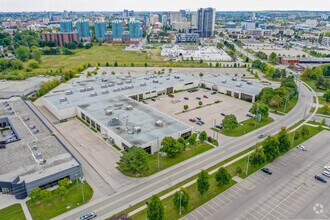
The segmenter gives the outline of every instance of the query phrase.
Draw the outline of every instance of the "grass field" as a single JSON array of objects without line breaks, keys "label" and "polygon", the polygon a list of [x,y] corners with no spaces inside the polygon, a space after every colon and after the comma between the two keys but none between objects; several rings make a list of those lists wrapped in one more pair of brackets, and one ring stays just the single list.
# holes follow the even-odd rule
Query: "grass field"
[{"label": "grass field", "polygon": [[[201,143],[195,146],[187,146],[185,151],[173,158],[171,158],[164,156],[160,156],[160,170],[163,170],[181,162],[202,153],[207,151],[213,148],[212,146],[206,143]],[[158,172],[158,155],[156,152],[155,154],[149,155],[149,157],[148,170],[147,170],[138,176],[130,172],[120,171],[123,173],[128,176],[135,177],[142,177],[149,176]]]},{"label": "grass field", "polygon": [[0,219],[7,220],[24,220],[26,219],[24,213],[20,204],[15,204],[0,210]]},{"label": "grass field", "polygon": [[270,117],[266,119],[262,119],[261,122],[256,125],[256,120],[255,118],[251,118],[244,121],[240,122],[237,128],[231,129],[224,128],[220,130],[215,128],[211,128],[218,132],[222,134],[227,136],[236,137],[241,136],[250,132],[254,130],[264,126],[273,122],[274,120]]},{"label": "grass field", "polygon": [[326,104],[330,104],[330,102],[328,102],[322,97],[324,96],[318,96],[319,102],[319,104],[323,105]]},{"label": "grass field", "polygon": [[315,85],[316,80],[308,79],[304,80],[303,81],[307,84],[316,92],[325,92],[325,90],[317,88]]},{"label": "grass field", "polygon": [[[28,200],[27,205],[34,220],[43,220],[50,219],[56,216],[68,211],[81,205],[87,202],[91,199],[93,194],[93,190],[86,181],[84,184],[74,182],[69,188],[67,194],[61,197],[55,196],[49,201],[36,201]],[[84,193],[84,203],[83,201],[82,190]]]}]

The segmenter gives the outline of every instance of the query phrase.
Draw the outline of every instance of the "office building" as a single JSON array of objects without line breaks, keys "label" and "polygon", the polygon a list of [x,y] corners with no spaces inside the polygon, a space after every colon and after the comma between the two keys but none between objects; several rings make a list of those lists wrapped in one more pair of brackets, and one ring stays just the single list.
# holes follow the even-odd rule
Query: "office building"
[{"label": "office building", "polygon": [[249,20],[241,22],[241,29],[244,30],[252,30],[256,29],[256,22],[252,20]]},{"label": "office building", "polygon": [[229,21],[231,22],[227,22],[225,26],[226,29],[235,29],[236,27],[236,23]]},{"label": "office building", "polygon": [[90,36],[89,24],[87,20],[78,20],[76,24],[77,28],[77,30],[79,38],[89,38]]},{"label": "office building", "polygon": [[0,128],[4,130],[0,140],[0,193],[12,195],[17,199],[25,199],[33,189],[37,188],[44,189],[50,188],[56,186],[59,180],[66,178],[72,180],[82,176],[81,168],[78,162],[54,133],[39,117],[34,111],[33,108],[22,99],[13,98],[6,101],[1,101],[0,106]]},{"label": "office building", "polygon": [[97,39],[105,39],[106,29],[106,25],[104,21],[95,21],[94,24],[94,37]]},{"label": "office building", "polygon": [[142,32],[141,25],[140,21],[133,20],[129,22],[129,37],[131,42],[136,42],[141,40],[142,36]]},{"label": "office building", "polygon": [[41,36],[41,37],[44,41],[48,42],[50,41],[55,42],[56,46],[60,47],[70,43],[71,42],[78,42],[79,40],[78,33],[74,32],[68,33],[59,32],[57,33],[43,33]]},{"label": "office building", "polygon": [[210,38],[214,37],[215,19],[215,8],[201,8],[197,10],[198,22],[198,31],[200,35],[200,37],[205,38]]},{"label": "office building", "polygon": [[180,17],[180,13],[178,12],[170,12],[169,15],[170,21],[170,25],[171,25],[175,22],[180,22],[181,21]]},{"label": "office building", "polygon": [[123,32],[124,30],[122,21],[117,20],[113,20],[115,21],[112,21],[112,40],[115,42],[122,42],[123,34]]},{"label": "office building", "polygon": [[61,20],[60,23],[60,31],[65,33],[69,32],[73,32],[73,25],[71,20]]},{"label": "office building", "polygon": [[176,42],[179,43],[198,43],[199,41],[199,34],[197,33],[180,33],[176,34]]}]

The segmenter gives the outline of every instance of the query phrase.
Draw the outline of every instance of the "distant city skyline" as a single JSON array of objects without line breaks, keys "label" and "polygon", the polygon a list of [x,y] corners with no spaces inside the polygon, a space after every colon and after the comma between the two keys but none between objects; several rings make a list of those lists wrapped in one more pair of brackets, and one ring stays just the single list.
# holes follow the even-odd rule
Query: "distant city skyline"
[{"label": "distant city skyline", "polygon": [[236,0],[232,1],[224,0],[221,1],[217,0],[184,0],[176,1],[172,0],[162,1],[138,0],[109,1],[101,0],[52,0],[27,0],[15,0],[0,0],[0,12],[10,12],[33,11],[61,11],[65,10],[72,11],[121,11],[124,9],[139,11],[176,11],[180,9],[195,10],[201,7],[214,7],[218,11],[248,11],[271,10],[299,10],[322,11],[330,11],[330,7],[329,0],[248,0]]}]

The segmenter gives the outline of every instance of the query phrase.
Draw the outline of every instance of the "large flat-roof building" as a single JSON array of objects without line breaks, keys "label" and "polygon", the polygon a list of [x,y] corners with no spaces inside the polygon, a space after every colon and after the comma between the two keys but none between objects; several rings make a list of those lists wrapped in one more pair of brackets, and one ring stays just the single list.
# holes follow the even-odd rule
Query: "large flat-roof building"
[{"label": "large flat-roof building", "polygon": [[60,47],[70,43],[71,42],[78,42],[79,40],[78,33],[76,32],[58,32],[56,33],[43,33],[42,32],[41,37],[44,41],[48,42],[50,41],[55,42],[56,46],[58,46]]},{"label": "large flat-roof building", "polygon": [[[121,148],[127,150],[134,145],[144,148],[148,153],[153,153],[159,150],[159,144],[165,136],[171,136],[175,138],[183,137],[186,138],[190,136],[192,127],[150,107],[138,101],[200,86],[211,88],[220,92],[227,94],[232,91],[231,95],[249,101],[254,101],[254,97],[266,86],[256,82],[238,87],[228,82],[226,88],[221,81],[222,77],[214,76],[204,77],[202,78],[184,74],[172,73],[173,74],[153,75],[149,75],[137,77],[132,77],[128,75],[113,76],[89,77],[84,80],[76,80],[71,83],[68,89],[55,91],[45,95],[42,99],[44,105],[58,120],[77,116],[83,120],[97,131],[107,136],[109,143],[114,143]],[[214,85],[217,84],[217,80],[220,80],[218,87],[215,89]]]},{"label": "large flat-roof building", "polygon": [[66,148],[52,132],[23,100],[19,98],[14,98],[0,103],[0,120],[1,136],[0,159],[0,192],[13,195],[18,199],[25,199],[31,190],[38,187],[42,189],[54,186],[60,180],[64,178],[68,178],[72,180],[82,175],[80,165],[74,157],[69,152]]}]

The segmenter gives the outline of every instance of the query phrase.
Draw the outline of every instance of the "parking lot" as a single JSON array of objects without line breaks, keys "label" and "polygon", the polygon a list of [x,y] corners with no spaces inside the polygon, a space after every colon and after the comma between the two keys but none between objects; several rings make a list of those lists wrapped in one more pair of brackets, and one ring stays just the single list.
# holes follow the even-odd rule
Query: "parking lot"
[{"label": "parking lot", "polygon": [[[195,92],[182,91],[184,92],[175,93],[173,98],[166,95],[158,97],[156,101],[148,100],[148,105],[177,119],[191,126],[193,126],[193,130],[206,131],[211,137],[213,134],[213,132],[210,128],[215,124],[219,125],[224,117],[221,113],[228,114],[233,114],[236,116],[238,121],[242,121],[248,118],[246,115],[248,112],[252,104],[241,100],[218,93],[212,95],[210,90],[199,89]],[[188,119],[194,119],[198,116],[205,123],[202,125],[198,125]],[[219,133],[219,144],[224,143],[229,137],[224,136]],[[189,107],[187,111],[183,113],[184,105],[188,105]],[[198,108],[197,109],[199,100],[203,103],[202,107]],[[214,103],[217,101],[219,103]]]},{"label": "parking lot", "polygon": [[329,185],[330,178],[327,178],[328,183],[323,183],[315,179],[314,175],[322,173],[324,165],[330,163],[330,145],[328,141],[329,131],[324,131],[302,144],[307,147],[308,151],[302,151],[298,149],[294,149],[267,165],[273,172],[271,176],[260,171],[258,171],[244,180],[238,183],[223,193],[203,205],[187,215],[182,219],[276,219],[299,219],[308,217],[308,219],[330,219],[330,184]]}]

